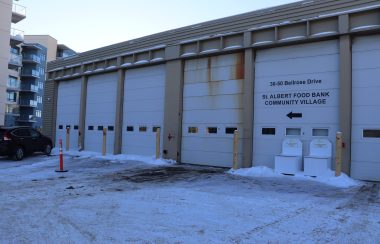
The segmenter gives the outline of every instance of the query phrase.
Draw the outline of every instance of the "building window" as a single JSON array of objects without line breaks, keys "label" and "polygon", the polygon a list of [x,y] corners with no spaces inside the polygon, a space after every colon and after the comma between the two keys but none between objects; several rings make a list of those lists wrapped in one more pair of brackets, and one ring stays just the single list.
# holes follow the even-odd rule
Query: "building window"
[{"label": "building window", "polygon": [[146,132],[147,131],[147,127],[145,126],[140,126],[139,128],[139,132]]},{"label": "building window", "polygon": [[157,132],[158,128],[159,129],[161,128],[158,126],[153,126],[152,128],[152,132]]},{"label": "building window", "polygon": [[42,97],[41,96],[37,96],[37,101],[38,103],[42,103]]},{"label": "building window", "polygon": [[13,88],[19,88],[19,83],[18,79],[12,76],[9,76],[8,79],[7,86]]},{"label": "building window", "polygon": [[114,131],[114,126],[108,126],[108,131]]},{"label": "building window", "polygon": [[19,54],[19,50],[17,48],[13,47],[11,47],[10,52],[13,54],[17,54],[18,55]]},{"label": "building window", "polygon": [[42,111],[40,110],[36,110],[36,117],[37,117],[41,118],[42,116]]},{"label": "building window", "polygon": [[15,92],[7,92],[7,101],[12,102],[17,102],[17,93]]},{"label": "building window", "polygon": [[43,83],[44,82],[38,82],[38,88],[42,90],[44,86]]}]

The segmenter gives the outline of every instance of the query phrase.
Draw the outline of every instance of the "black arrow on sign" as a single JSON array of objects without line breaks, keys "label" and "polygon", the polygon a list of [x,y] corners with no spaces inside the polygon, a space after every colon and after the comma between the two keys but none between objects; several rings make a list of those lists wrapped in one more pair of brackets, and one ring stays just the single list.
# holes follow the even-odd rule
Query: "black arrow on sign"
[{"label": "black arrow on sign", "polygon": [[302,113],[295,113],[291,112],[287,114],[287,117],[291,118],[289,119],[298,118],[302,118]]}]

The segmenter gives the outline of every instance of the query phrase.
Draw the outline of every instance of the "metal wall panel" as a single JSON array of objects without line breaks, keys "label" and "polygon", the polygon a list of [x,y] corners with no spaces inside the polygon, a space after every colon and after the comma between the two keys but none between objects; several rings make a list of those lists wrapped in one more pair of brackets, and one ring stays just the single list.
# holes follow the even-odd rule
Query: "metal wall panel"
[{"label": "metal wall panel", "polygon": [[[155,155],[156,138],[156,134],[153,130],[154,127],[161,127],[161,149],[163,142],[164,106],[165,90],[165,65],[156,65],[156,66],[127,70],[125,76],[124,92],[123,119],[122,153],[127,154],[134,154],[150,156]],[[130,131],[132,127],[134,131]]]},{"label": "metal wall panel", "polygon": [[63,143],[63,148],[66,149],[66,127],[70,125],[70,149],[74,150],[78,150],[78,135],[79,121],[80,107],[81,85],[81,79],[69,80],[71,81],[60,82],[58,85],[57,112],[56,129],[56,146],[58,146],[59,139],[62,139]]},{"label": "metal wall panel", "polygon": [[[118,77],[117,73],[110,73],[98,75],[88,77],[86,107],[85,136],[85,150],[88,151],[102,152],[102,143],[103,133],[102,126],[106,128],[110,127],[110,129],[115,126],[116,96],[117,83]],[[113,153],[114,149],[114,131],[108,129],[107,136],[107,142],[106,147],[107,153]]]},{"label": "metal wall panel", "polygon": [[[280,154],[282,141],[286,138],[286,129],[300,129],[300,135],[295,137],[301,139],[303,143],[303,155],[308,155],[310,141],[316,137],[311,134],[313,129],[328,129],[328,139],[333,143],[335,139],[335,134],[339,126],[339,45],[337,40],[330,41],[269,49],[257,51],[255,71],[254,117],[253,148],[253,166],[261,165],[274,168],[274,156]],[[302,114],[302,118],[293,118],[291,112]],[[269,133],[268,128],[274,128],[275,134]]]},{"label": "metal wall panel", "polygon": [[[244,55],[239,53],[199,59],[185,61],[184,79],[183,104],[182,143],[181,150],[181,161],[184,163],[231,167],[233,156],[233,134],[226,134],[226,128],[237,128],[242,135],[242,102],[244,67]],[[242,144],[240,139],[239,144],[239,165],[242,161]],[[217,128],[217,133],[209,133],[207,127],[213,127]],[[190,133],[189,128],[196,128],[198,133]]]},{"label": "metal wall panel", "polygon": [[379,98],[380,90],[380,35],[353,38],[353,71],[352,118],[352,149],[351,176],[357,179],[380,181],[380,138],[368,138],[363,136],[363,130],[369,129],[372,130],[380,130],[380,102]]}]

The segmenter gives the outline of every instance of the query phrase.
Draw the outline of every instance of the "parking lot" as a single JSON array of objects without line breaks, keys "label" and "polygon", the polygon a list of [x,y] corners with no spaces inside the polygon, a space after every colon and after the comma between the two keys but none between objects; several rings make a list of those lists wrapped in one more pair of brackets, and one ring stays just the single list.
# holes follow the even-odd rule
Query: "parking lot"
[{"label": "parking lot", "polygon": [[310,180],[297,179],[293,177],[244,177],[227,173],[225,169],[164,163],[152,164],[129,160],[111,159],[92,156],[65,156],[65,167],[69,170],[66,174],[53,171],[58,168],[58,156],[47,157],[39,155],[17,162],[4,158],[0,159],[0,243],[28,243],[32,242],[53,243],[119,243],[123,242],[150,243],[222,243],[285,242],[333,242],[350,243],[377,242],[380,238],[380,209],[379,184],[359,182],[356,187],[338,188]]}]

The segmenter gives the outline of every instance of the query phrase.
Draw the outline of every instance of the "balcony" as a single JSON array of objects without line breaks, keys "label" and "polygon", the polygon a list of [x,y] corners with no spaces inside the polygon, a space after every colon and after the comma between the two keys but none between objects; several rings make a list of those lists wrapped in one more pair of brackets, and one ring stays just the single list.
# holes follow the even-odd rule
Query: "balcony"
[{"label": "balcony", "polygon": [[26,18],[26,8],[23,6],[17,4],[13,4],[12,9],[12,23],[16,24],[17,23]]},{"label": "balcony", "polygon": [[21,114],[17,120],[19,122],[28,122],[32,123],[36,122],[36,116],[34,115]]},{"label": "balcony", "polygon": [[19,116],[20,114],[19,108],[18,105],[8,105],[7,103],[6,108],[6,114],[8,115],[15,116]]},{"label": "balcony", "polygon": [[39,78],[40,76],[40,75],[39,71],[32,69],[30,70],[22,70],[21,75],[22,76],[26,77],[30,77]]},{"label": "balcony", "polygon": [[32,54],[25,54],[27,55],[23,55],[22,60],[22,62],[26,63],[30,63],[39,64],[41,63],[41,58],[39,56]]},{"label": "balcony", "polygon": [[12,28],[11,27],[10,38],[11,44],[16,45],[20,44],[24,42],[24,33],[23,31]]},{"label": "balcony", "polygon": [[19,91],[20,89],[20,81],[16,79],[8,78],[7,85],[7,90],[12,91]]},{"label": "balcony", "polygon": [[10,56],[9,62],[8,64],[9,68],[18,68],[22,66],[22,56],[17,54],[11,53]]},{"label": "balcony", "polygon": [[17,105],[18,103],[17,99],[13,99],[7,98],[6,103],[8,105]]},{"label": "balcony", "polygon": [[33,100],[25,99],[21,99],[19,104],[21,108],[22,107],[31,107],[36,108],[37,106],[37,101]]},{"label": "balcony", "polygon": [[22,84],[21,87],[20,92],[27,92],[38,93],[38,86],[34,85],[26,84]]}]

